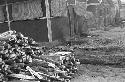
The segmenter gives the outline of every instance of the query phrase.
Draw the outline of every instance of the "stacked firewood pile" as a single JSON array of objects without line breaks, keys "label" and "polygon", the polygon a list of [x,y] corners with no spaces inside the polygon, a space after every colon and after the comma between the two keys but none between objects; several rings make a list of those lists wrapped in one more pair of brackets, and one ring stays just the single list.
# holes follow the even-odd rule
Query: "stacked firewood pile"
[{"label": "stacked firewood pile", "polygon": [[[58,56],[58,60],[55,60],[51,58],[49,58],[50,54],[48,54],[44,55],[44,49],[42,50],[40,50],[37,44],[33,39],[26,37],[25,37],[20,33],[12,32],[12,34],[8,36],[10,37],[8,38],[6,34],[7,39],[3,38],[4,40],[1,41],[2,44],[1,44],[3,48],[2,49],[0,52],[0,80],[3,81],[24,80],[35,81],[45,81],[49,82],[58,81],[62,81],[64,82],[68,80],[69,81],[72,77],[72,76],[76,71],[77,73],[77,61],[74,57],[72,52],[67,52],[69,53],[63,52],[53,53],[53,55],[51,54],[52,57],[54,57]],[[6,35],[1,35],[4,36]]]}]

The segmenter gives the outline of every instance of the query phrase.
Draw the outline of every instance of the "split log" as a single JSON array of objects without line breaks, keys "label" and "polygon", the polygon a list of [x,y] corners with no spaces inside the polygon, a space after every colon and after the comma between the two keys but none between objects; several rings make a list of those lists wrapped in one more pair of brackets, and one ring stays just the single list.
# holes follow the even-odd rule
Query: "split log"
[{"label": "split log", "polygon": [[28,79],[33,80],[35,79],[35,77],[26,75],[20,74],[12,74],[7,77],[13,77],[22,79],[26,80],[30,80]]},{"label": "split log", "polygon": [[41,60],[41,62],[44,61],[53,63],[60,66],[60,64],[58,62],[48,58],[45,57],[47,56],[42,56],[40,57],[34,56],[35,60],[40,62]]}]

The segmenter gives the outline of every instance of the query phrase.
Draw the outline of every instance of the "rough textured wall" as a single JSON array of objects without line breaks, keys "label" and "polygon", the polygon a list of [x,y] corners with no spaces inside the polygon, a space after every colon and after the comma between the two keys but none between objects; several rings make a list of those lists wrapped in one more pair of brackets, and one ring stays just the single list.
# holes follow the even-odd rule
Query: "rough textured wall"
[{"label": "rough textured wall", "polygon": [[0,33],[7,31],[8,29],[7,23],[0,23]]},{"label": "rough textured wall", "polygon": [[[67,11],[66,0],[51,0],[51,15],[55,17],[58,16],[67,16]],[[76,11],[77,15],[81,15],[79,16],[84,15],[86,9],[86,5],[84,1],[85,0],[81,1],[83,0],[76,0],[76,4],[74,5],[73,6],[75,10],[75,13]]]},{"label": "rough textured wall", "polygon": [[[46,20],[29,20],[27,21],[20,21],[12,22],[11,25],[12,30],[17,30],[15,31],[20,32],[24,34],[25,36],[33,38],[35,41],[42,42],[48,42],[48,32],[46,24]],[[7,23],[1,23],[0,26],[0,33],[7,31],[8,29]]]},{"label": "rough textured wall", "polygon": [[5,18],[4,17],[3,8],[4,7],[0,6],[0,22],[3,22]]},{"label": "rough textured wall", "polygon": [[100,19],[98,20],[103,22],[100,24],[103,24],[99,26],[101,27],[104,27],[109,25],[113,22],[109,19],[111,19],[110,15],[111,17],[111,7],[110,3],[106,0],[103,0],[101,4],[99,5],[98,6],[98,11],[97,9],[98,12],[96,13],[99,13],[97,17]]},{"label": "rough textured wall", "polygon": [[43,17],[43,14],[41,6],[41,0],[35,0],[37,1],[31,0],[29,1],[20,3],[16,3],[12,5],[12,14],[13,20],[23,20],[36,18]]},{"label": "rough textured wall", "polygon": [[1,5],[5,4],[5,0],[0,0],[0,5]]},{"label": "rough textured wall", "polygon": [[51,26],[52,24],[52,32],[53,40],[59,40],[57,39],[63,40],[67,39],[70,35],[70,31],[68,18],[66,17],[56,17],[51,19],[52,23]]},{"label": "rough textured wall", "polygon": [[[102,0],[102,2],[100,4],[96,5],[91,5],[87,6],[87,11],[92,12],[94,14],[96,22],[97,27],[100,27],[98,28],[102,27],[106,27],[110,25],[114,25],[119,18],[120,17],[119,14],[119,4],[118,0]],[[92,3],[94,3],[93,1]]]},{"label": "rough textured wall", "polygon": [[74,6],[75,11],[77,15],[82,16],[84,16],[86,12],[86,3],[84,2],[80,2],[82,1],[77,0],[75,5]]},{"label": "rough textured wall", "polygon": [[11,26],[12,30],[16,30],[17,32],[21,32],[22,33],[26,36],[33,38],[35,41],[42,42],[47,42],[48,40],[48,33],[47,26],[46,22],[47,24],[46,20],[29,20],[25,21],[20,21],[12,22]]},{"label": "rough textured wall", "polygon": [[[73,5],[72,6],[68,6],[68,8],[67,8],[67,6],[66,6],[66,0],[52,0],[52,2],[51,2],[51,14],[52,16],[57,17],[57,16],[67,17],[68,15],[67,15],[68,9],[70,10],[71,20],[73,20],[76,21],[77,24],[78,18],[80,18],[79,16],[81,16],[81,18],[84,18],[84,20],[82,19],[83,20],[82,23],[84,23],[85,17],[86,17],[86,19],[89,19],[90,17],[88,16],[88,12],[86,12],[86,5],[85,2],[86,0],[76,0],[76,3]],[[82,26],[80,28],[83,27],[84,28],[84,26]],[[77,25],[77,26],[80,26],[80,25]],[[78,27],[75,28],[78,29]],[[73,14],[75,13],[76,15]],[[79,19],[80,21],[81,19]],[[73,21],[70,21],[73,22]],[[90,15],[90,13],[89,14]],[[73,11],[74,11],[74,12]]]},{"label": "rough textured wall", "polygon": [[51,0],[51,16],[55,16],[53,17],[60,16],[67,16],[67,11],[66,4],[66,0]]},{"label": "rough textured wall", "polygon": [[[68,17],[56,17],[52,19],[51,18],[52,24],[52,28],[53,40],[58,40],[58,39],[62,40],[66,40],[69,39],[70,35],[70,29],[69,24]],[[78,33],[87,32],[88,28],[87,28],[85,23],[84,25],[84,22],[85,18],[80,16],[77,16],[78,29],[77,27],[77,29]]]}]

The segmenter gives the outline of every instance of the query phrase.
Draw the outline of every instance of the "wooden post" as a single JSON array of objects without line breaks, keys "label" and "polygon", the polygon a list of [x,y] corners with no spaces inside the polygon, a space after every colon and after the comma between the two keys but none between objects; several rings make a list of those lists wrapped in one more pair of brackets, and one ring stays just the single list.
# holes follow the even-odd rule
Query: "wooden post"
[{"label": "wooden post", "polygon": [[67,11],[68,19],[70,30],[70,38],[71,36],[71,26],[70,15],[68,5],[67,1],[66,0],[66,5]]},{"label": "wooden post", "polygon": [[73,5],[75,5],[75,0],[74,1],[72,0],[68,0],[66,1],[67,5],[68,15],[70,28],[70,37],[73,37],[75,34],[75,30],[74,32],[75,28],[75,21],[74,10]]},{"label": "wooden post", "polygon": [[50,11],[49,7],[50,9],[49,5],[49,1],[47,0],[45,0],[46,10],[47,23],[48,32],[48,36],[49,42],[52,42],[52,34],[51,25],[50,15]]},{"label": "wooden post", "polygon": [[7,1],[6,2],[6,9],[7,17],[8,27],[10,31],[11,29],[10,24],[11,22],[9,16],[9,11]]}]

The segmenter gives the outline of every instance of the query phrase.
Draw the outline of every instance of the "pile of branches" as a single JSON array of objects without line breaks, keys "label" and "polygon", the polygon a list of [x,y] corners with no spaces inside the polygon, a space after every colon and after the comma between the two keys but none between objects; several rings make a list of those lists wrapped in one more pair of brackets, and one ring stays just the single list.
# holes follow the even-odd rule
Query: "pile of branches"
[{"label": "pile of branches", "polygon": [[[45,81],[49,82],[56,81],[60,81],[64,82],[68,80],[69,81],[72,77],[72,76],[76,71],[77,73],[77,61],[79,61],[74,58],[74,54],[72,52],[68,53],[63,52],[61,53],[53,53],[53,57],[54,56],[58,55],[59,57],[59,58],[58,62],[49,58],[45,57],[44,56],[43,58],[44,54],[39,48],[37,44],[32,38],[24,37],[21,33],[13,32],[9,38],[4,41],[3,39],[2,43],[3,41],[3,48],[1,52],[0,53],[0,80],[3,81],[8,81],[21,80],[38,81]],[[49,57],[49,54],[48,55]]]}]

